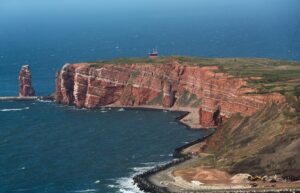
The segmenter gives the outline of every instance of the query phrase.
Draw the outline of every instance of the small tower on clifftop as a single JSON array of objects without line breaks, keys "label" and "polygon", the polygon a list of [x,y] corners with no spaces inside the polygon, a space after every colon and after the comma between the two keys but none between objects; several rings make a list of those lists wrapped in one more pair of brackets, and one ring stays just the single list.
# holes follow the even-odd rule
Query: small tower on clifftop
[{"label": "small tower on clifftop", "polygon": [[149,57],[150,59],[154,59],[158,57],[158,53],[157,49],[153,49],[152,52],[149,52]]},{"label": "small tower on clifftop", "polygon": [[19,76],[19,96],[22,97],[31,96],[35,96],[35,92],[32,86],[31,79],[31,74],[29,65],[23,65],[21,68]]}]

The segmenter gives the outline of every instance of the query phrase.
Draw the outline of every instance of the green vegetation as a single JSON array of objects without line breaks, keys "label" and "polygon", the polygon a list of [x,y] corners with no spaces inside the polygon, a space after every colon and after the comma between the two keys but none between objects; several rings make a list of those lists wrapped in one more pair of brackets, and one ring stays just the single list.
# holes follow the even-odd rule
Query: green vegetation
[{"label": "green vegetation", "polygon": [[[268,106],[258,113],[251,117],[242,117],[239,115],[235,115],[229,119],[226,123],[210,140],[214,141],[215,145],[207,152],[214,155],[217,161],[210,162],[216,167],[233,173],[246,172],[252,174],[257,174],[262,175],[279,173],[283,174],[287,173],[291,174],[296,173],[299,166],[300,155],[298,154],[300,141],[299,137],[300,133],[299,121],[297,117],[291,116],[288,117],[284,114],[291,111],[287,104],[279,106],[273,104]],[[290,170],[292,161],[295,164],[291,167],[296,171]]]},{"label": "green vegetation", "polygon": [[132,78],[135,78],[140,75],[140,71],[133,71],[131,75]]},{"label": "green vegetation", "polygon": [[147,105],[157,105],[162,103],[163,94],[161,91],[156,97],[147,103]]},{"label": "green vegetation", "polygon": [[93,61],[87,62],[95,66],[100,66],[100,67],[105,64],[114,64],[118,65],[123,64],[163,64],[173,61],[176,61],[183,65],[187,65],[208,66],[222,66],[226,64],[229,62],[235,61],[238,59],[226,59],[202,58],[198,57],[182,56],[162,56],[154,59],[146,58],[117,58],[109,60],[95,61]]},{"label": "green vegetation", "polygon": [[201,105],[202,101],[201,99],[196,99],[191,105],[191,107],[199,107]]},{"label": "green vegetation", "polygon": [[186,90],[185,89],[178,100],[178,104],[181,106],[187,106],[189,103],[189,97],[190,99],[189,95],[190,95],[189,91]]},{"label": "green vegetation", "polygon": [[300,157],[299,151],[300,139],[299,137],[300,133],[299,121],[297,117],[288,117],[284,114],[290,110],[287,104],[278,106],[273,104],[266,107],[251,117],[244,117],[239,114],[234,115],[209,139],[208,149],[198,157],[182,165],[180,169],[188,169],[202,166],[215,168],[226,171],[233,174],[240,173],[249,173],[253,175],[272,175],[276,174],[291,175],[297,176],[299,171]]},{"label": "green vegetation", "polygon": [[128,101],[128,100],[131,95],[131,87],[130,86],[126,86],[124,90],[124,94],[122,96],[122,100],[124,101]]},{"label": "green vegetation", "polygon": [[239,77],[246,78],[248,82],[249,87],[257,89],[256,93],[263,94],[267,93],[278,92],[286,96],[291,94],[294,95],[295,88],[300,86],[300,62],[284,61],[278,61],[267,59],[236,59],[235,62],[228,62],[227,64],[223,64],[220,72],[224,72],[234,76],[235,77]]},{"label": "green vegetation", "polygon": [[96,61],[88,62],[91,64],[95,67],[101,67],[106,64],[124,65],[125,64],[145,64],[149,63],[154,64],[161,64],[165,62],[165,58],[161,58],[161,57],[156,59],[144,58],[117,58],[110,60]]},{"label": "green vegetation", "polygon": [[195,94],[191,93],[187,90],[184,90],[181,94],[179,98],[177,104],[178,102],[178,105],[182,106],[186,106],[197,107],[201,104],[201,100],[199,99],[198,98]]}]

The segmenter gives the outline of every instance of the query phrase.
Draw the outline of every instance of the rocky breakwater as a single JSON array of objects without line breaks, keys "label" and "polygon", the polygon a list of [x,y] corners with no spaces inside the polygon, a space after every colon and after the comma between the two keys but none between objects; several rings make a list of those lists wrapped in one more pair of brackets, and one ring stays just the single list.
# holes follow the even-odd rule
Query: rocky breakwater
[{"label": "rocky breakwater", "polygon": [[29,65],[23,65],[21,68],[19,75],[19,96],[22,97],[26,97],[35,96],[35,91],[32,85],[31,78],[31,74]]},{"label": "rocky breakwater", "polygon": [[255,89],[246,88],[247,83],[244,79],[231,76],[227,74],[218,72],[218,67],[214,66],[207,66],[201,67],[194,64],[182,64],[176,60],[172,60],[162,63],[124,64],[100,63],[90,63],[66,64],[57,75],[56,82],[56,101],[61,104],[74,105],[78,107],[95,108],[108,105],[115,106],[147,106],[180,110],[187,110],[193,113],[193,121],[198,123],[199,127],[214,127],[220,124],[237,112],[245,116],[250,116],[261,109],[268,103],[280,103],[284,101],[284,97],[279,94],[248,94],[255,93]]}]

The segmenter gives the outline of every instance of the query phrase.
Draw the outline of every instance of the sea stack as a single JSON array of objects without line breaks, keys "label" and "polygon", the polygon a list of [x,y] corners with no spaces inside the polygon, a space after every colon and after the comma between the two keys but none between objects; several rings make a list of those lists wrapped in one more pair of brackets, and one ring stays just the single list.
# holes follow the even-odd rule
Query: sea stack
[{"label": "sea stack", "polygon": [[31,79],[31,74],[29,65],[23,65],[21,68],[19,76],[19,95],[21,97],[31,96],[35,96],[35,92],[32,86]]}]

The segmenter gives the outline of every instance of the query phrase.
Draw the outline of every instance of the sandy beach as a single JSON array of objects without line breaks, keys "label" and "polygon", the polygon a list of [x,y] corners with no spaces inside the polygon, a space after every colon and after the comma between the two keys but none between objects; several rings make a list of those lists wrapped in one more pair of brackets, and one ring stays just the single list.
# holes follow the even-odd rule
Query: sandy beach
[{"label": "sandy beach", "polygon": [[[291,192],[295,192],[300,191],[300,181],[292,182],[279,182],[275,184],[273,183],[258,181],[256,182],[249,182],[245,177],[250,174],[241,174],[231,175],[223,171],[218,170],[211,167],[203,167],[187,168],[187,166],[193,165],[197,159],[192,159],[159,172],[153,175],[148,178],[150,182],[157,186],[163,188],[167,188],[171,192],[280,192],[284,191]],[[258,186],[254,187],[253,186],[254,183]]]}]

